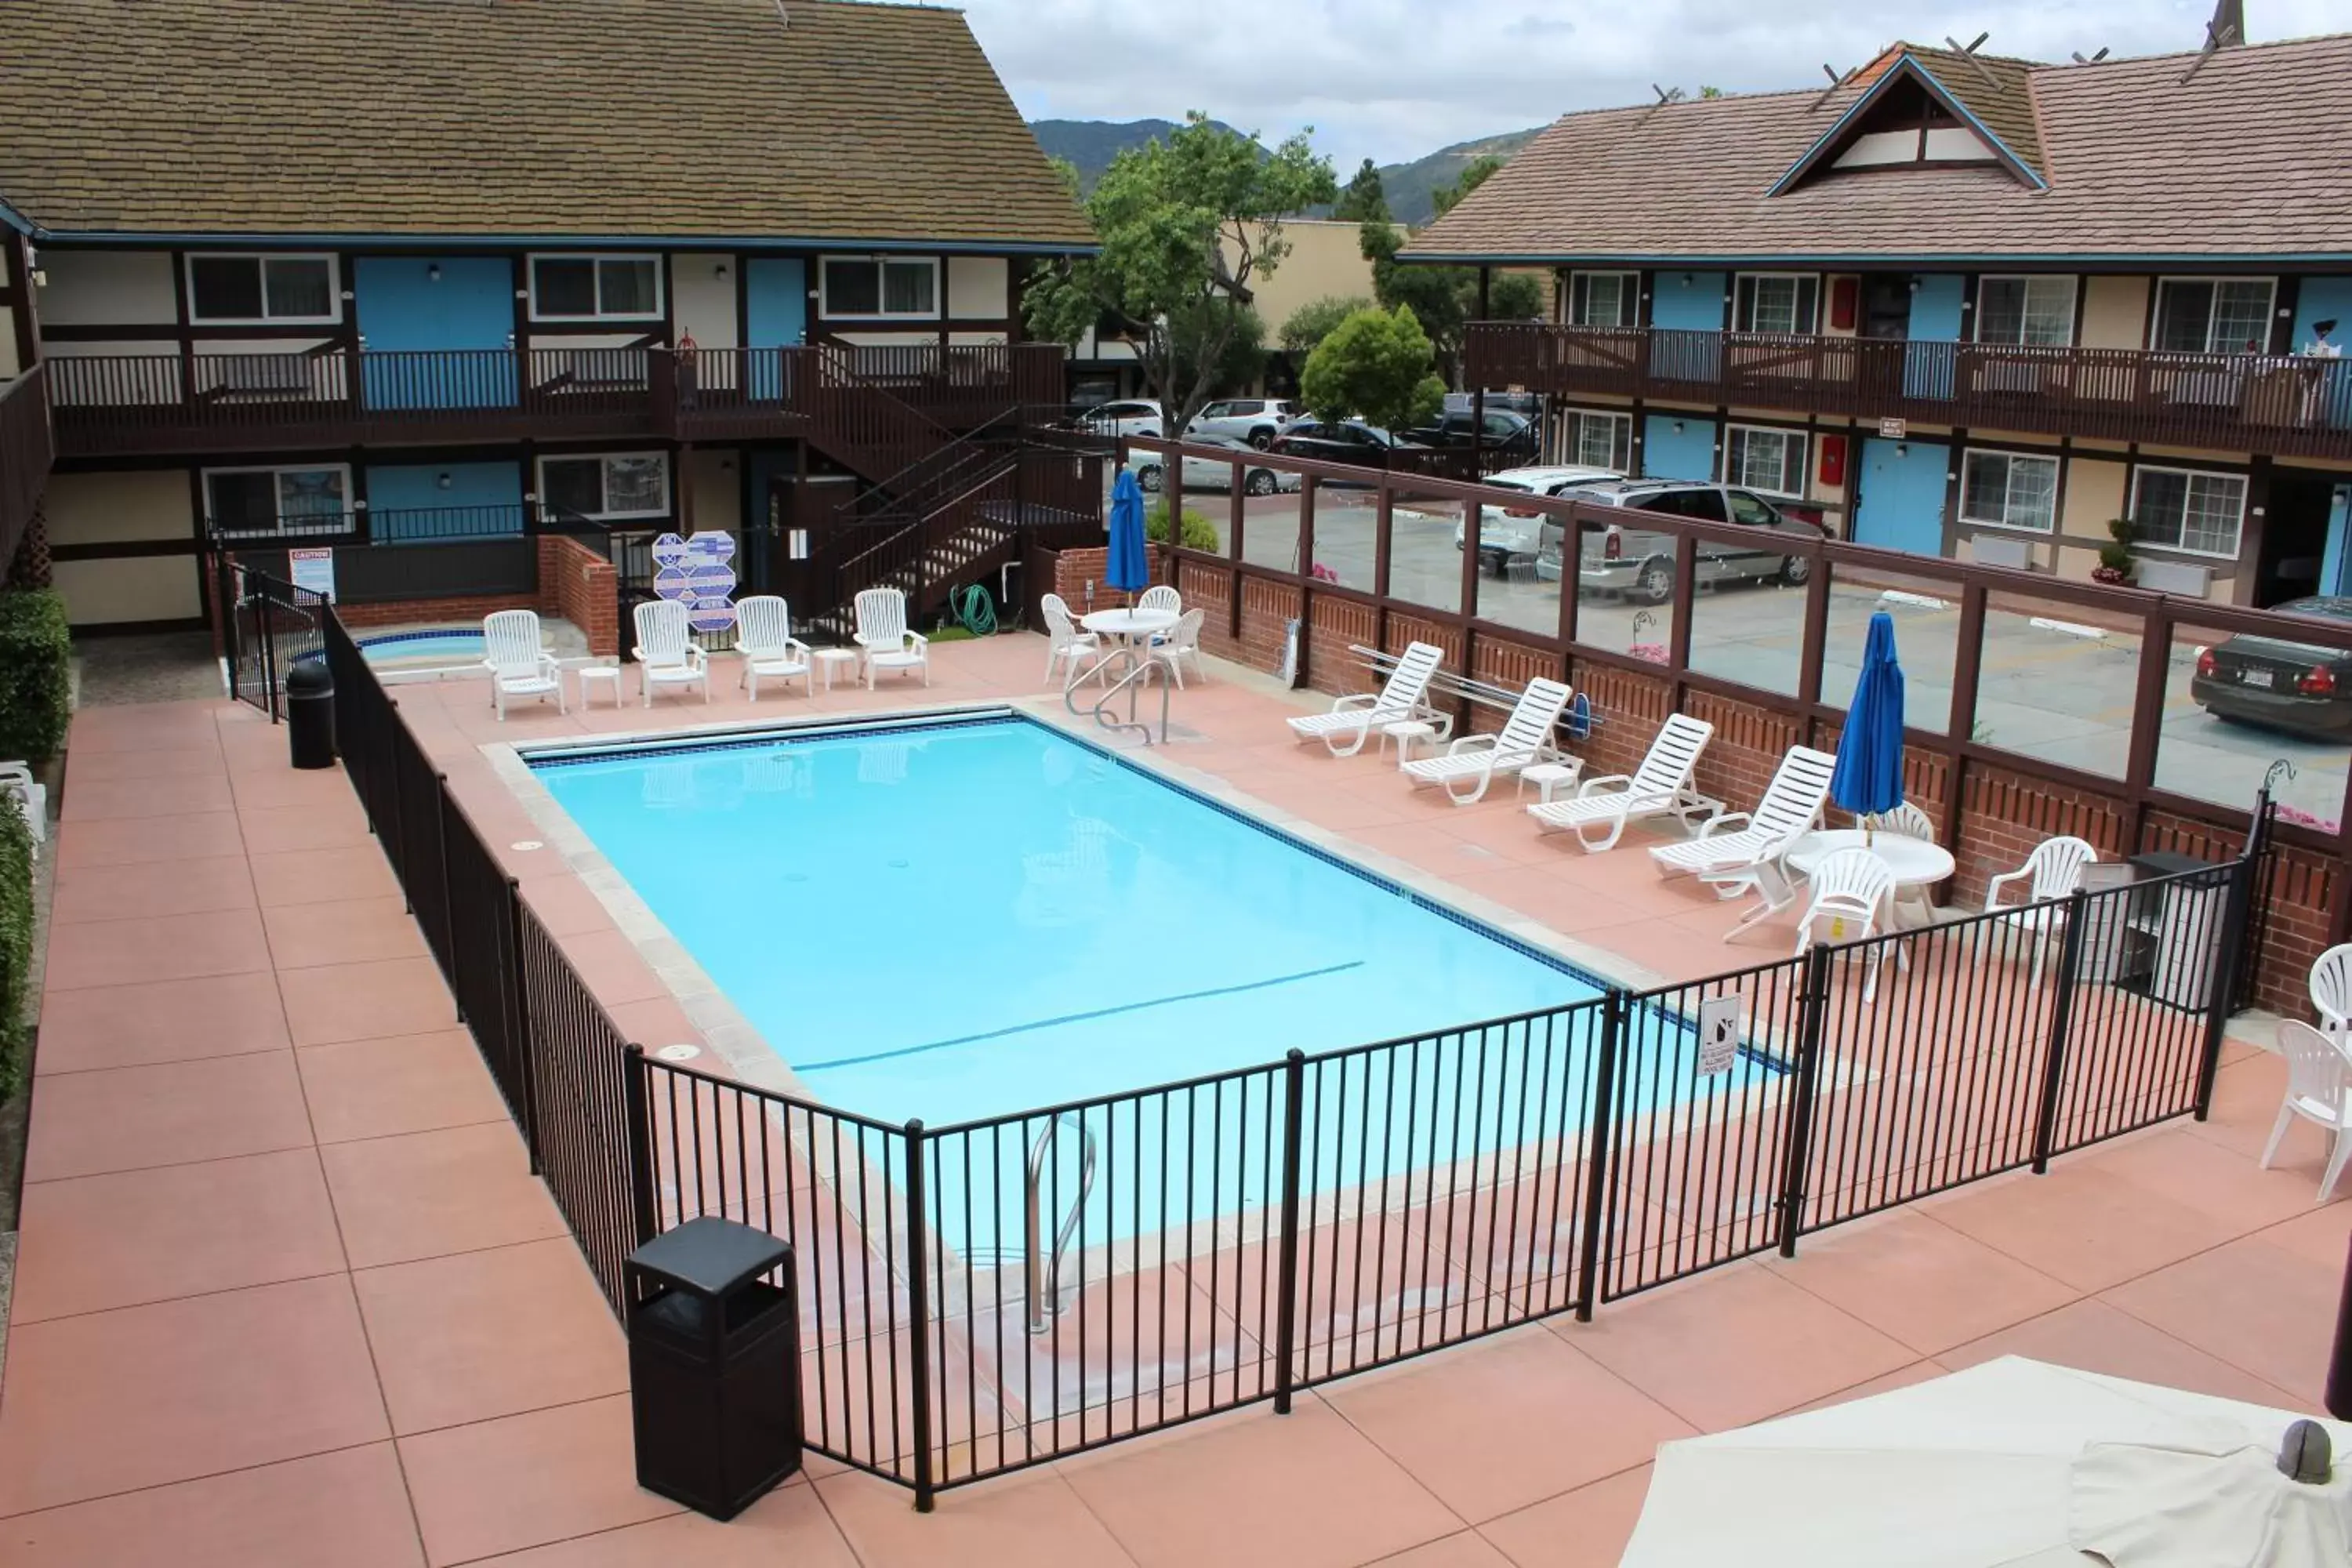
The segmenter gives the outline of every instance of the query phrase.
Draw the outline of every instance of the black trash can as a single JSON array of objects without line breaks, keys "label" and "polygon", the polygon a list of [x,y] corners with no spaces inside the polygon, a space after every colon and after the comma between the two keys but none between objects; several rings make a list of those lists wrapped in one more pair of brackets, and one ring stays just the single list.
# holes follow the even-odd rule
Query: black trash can
[{"label": "black trash can", "polygon": [[721,1521],[731,1519],[801,1467],[802,1429],[798,1307],[792,1247],[768,1233],[725,1219],[704,1216],[667,1233],[635,1249],[625,1267],[635,1450],[639,1486]]},{"label": "black trash can", "polygon": [[333,681],[322,658],[298,659],[288,671],[284,684],[284,701],[292,766],[298,769],[325,769],[334,766],[336,757]]}]

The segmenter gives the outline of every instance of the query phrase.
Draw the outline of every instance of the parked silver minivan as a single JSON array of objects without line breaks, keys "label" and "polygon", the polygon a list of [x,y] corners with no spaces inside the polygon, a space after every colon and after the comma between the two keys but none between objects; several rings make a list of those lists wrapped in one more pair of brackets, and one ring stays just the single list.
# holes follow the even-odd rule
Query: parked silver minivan
[{"label": "parked silver minivan", "polygon": [[[1702,585],[1738,581],[1776,581],[1791,586],[1803,584],[1811,574],[1811,560],[1775,547],[1791,540],[1817,541],[1826,536],[1820,525],[1787,515],[1764,498],[1739,487],[1666,479],[1628,479],[1578,486],[1574,499],[1584,504],[1734,524],[1755,531],[1754,545],[1707,539],[1696,541],[1696,581]],[[1673,595],[1675,534],[1645,528],[1631,518],[1624,524],[1583,524],[1579,582],[1583,592],[1615,592],[1642,602],[1663,603]],[[1561,579],[1562,524],[1547,521],[1537,560],[1538,575],[1548,582]]]}]

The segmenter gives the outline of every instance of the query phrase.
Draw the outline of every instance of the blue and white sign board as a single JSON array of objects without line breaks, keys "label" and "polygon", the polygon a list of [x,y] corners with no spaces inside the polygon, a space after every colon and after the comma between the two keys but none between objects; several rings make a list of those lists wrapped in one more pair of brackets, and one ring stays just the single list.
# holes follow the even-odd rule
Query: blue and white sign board
[{"label": "blue and white sign board", "polygon": [[726,532],[702,531],[687,538],[669,532],[656,537],[650,549],[656,570],[653,585],[657,597],[680,603],[688,609],[691,629],[703,633],[725,632],[734,627],[736,617],[731,597],[739,581],[730,563],[735,549],[735,539]]},{"label": "blue and white sign board", "polygon": [[295,588],[311,593],[330,601],[335,598],[335,569],[334,550],[331,548],[289,548],[288,554],[289,582]]}]

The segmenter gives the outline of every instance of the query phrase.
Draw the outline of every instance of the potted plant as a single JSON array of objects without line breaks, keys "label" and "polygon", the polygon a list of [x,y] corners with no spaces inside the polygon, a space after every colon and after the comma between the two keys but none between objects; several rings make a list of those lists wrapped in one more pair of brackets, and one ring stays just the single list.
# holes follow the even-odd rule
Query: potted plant
[{"label": "potted plant", "polygon": [[2139,531],[2136,521],[2126,517],[2116,517],[2107,524],[2112,542],[2099,549],[2099,565],[2094,568],[2091,574],[2094,581],[2114,584],[2127,584],[2132,581],[2138,560],[2131,547]]}]

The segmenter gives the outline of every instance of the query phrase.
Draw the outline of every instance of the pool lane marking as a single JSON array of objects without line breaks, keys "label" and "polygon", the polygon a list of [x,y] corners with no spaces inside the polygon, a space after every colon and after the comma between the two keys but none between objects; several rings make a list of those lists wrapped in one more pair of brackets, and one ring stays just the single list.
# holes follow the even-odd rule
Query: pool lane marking
[{"label": "pool lane marking", "polygon": [[1078,1022],[1093,1020],[1166,1005],[1255,991],[1336,974],[1364,967],[1366,962],[1358,960],[1247,983],[1181,994],[1115,1006],[1032,1021],[989,1031],[856,1057],[797,1065],[797,1070],[805,1072],[873,1063]]}]

